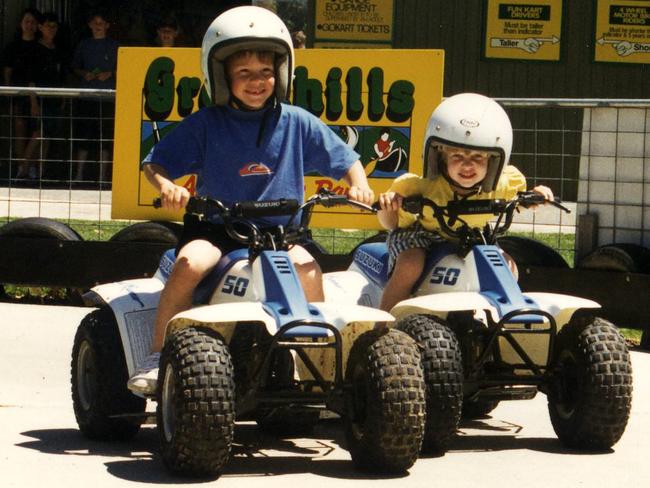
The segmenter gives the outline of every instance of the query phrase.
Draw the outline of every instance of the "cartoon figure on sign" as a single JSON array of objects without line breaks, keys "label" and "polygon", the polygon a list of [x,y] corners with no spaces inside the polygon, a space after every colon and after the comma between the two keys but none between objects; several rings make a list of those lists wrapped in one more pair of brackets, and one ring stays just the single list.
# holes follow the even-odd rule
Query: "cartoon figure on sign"
[{"label": "cartoon figure on sign", "polygon": [[377,161],[374,169],[384,172],[394,173],[406,169],[406,152],[400,147],[395,147],[395,140],[391,138],[391,131],[387,128],[382,128],[379,133],[379,137],[375,142],[373,148],[377,157]]}]

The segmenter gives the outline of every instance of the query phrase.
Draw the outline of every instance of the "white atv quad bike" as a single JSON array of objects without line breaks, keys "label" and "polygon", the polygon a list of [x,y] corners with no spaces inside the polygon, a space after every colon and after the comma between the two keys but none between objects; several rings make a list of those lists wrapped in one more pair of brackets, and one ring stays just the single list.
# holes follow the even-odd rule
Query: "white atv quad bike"
[{"label": "white atv quad bike", "polygon": [[[356,466],[383,472],[400,472],[410,468],[419,454],[425,426],[425,389],[419,351],[415,341],[405,333],[390,328],[394,321],[389,313],[353,304],[308,302],[286,249],[310,235],[307,226],[311,209],[315,204],[366,206],[329,193],[321,193],[301,206],[290,200],[239,202],[228,208],[214,199],[192,198],[186,210],[208,221],[215,215],[221,216],[229,235],[247,247],[227,254],[197,290],[198,306],[175,316],[167,325],[165,343],[161,356],[158,389],[155,396],[162,460],[172,472],[192,476],[217,476],[228,460],[236,421],[254,419],[261,425],[279,427],[286,432],[315,424],[324,408],[343,416],[349,451]],[[145,400],[129,392],[125,384],[139,362],[149,353],[158,298],[174,262],[174,250],[166,252],[154,278],[131,280],[94,287],[88,297],[98,308],[83,319],[77,331],[72,356],[72,394],[76,418],[81,431],[91,439],[129,439],[135,435],[145,420]],[[293,214],[292,223],[303,209],[303,217],[298,224],[263,234],[249,219],[253,217]]]},{"label": "white atv quad bike", "polygon": [[[509,229],[515,208],[543,203],[538,194],[522,193],[512,200],[471,200],[450,202],[445,209],[420,196],[405,198],[403,209],[419,216],[428,206],[450,241],[434,247],[427,257],[425,268],[410,298],[397,304],[391,311],[398,321],[396,327],[412,336],[420,345],[427,389],[427,416],[424,449],[443,452],[456,430],[460,417],[475,418],[489,413],[500,401],[533,398],[539,390],[547,395],[550,417],[556,434],[566,446],[582,449],[607,449],[618,441],[626,427],[632,400],[632,369],[625,341],[615,326],[591,313],[600,306],[591,300],[552,293],[522,293],[496,242],[497,236]],[[356,303],[377,307],[387,278],[388,251],[385,243],[369,243],[358,246],[348,271],[329,273],[325,276],[326,295],[343,303],[346,297]],[[470,214],[492,214],[498,217],[495,224],[482,229],[470,228],[461,217]]]}]

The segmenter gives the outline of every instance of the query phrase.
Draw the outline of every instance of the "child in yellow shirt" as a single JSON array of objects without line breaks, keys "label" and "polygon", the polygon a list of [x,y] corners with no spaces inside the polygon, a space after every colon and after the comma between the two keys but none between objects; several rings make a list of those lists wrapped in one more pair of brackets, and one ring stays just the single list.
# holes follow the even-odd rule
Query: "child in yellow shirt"
[{"label": "child in yellow shirt", "polygon": [[[394,181],[389,191],[380,195],[378,217],[382,226],[391,231],[388,238],[389,264],[392,273],[384,291],[380,305],[381,310],[390,311],[394,305],[410,296],[412,289],[422,272],[427,251],[432,246],[446,239],[438,233],[440,225],[429,210],[421,219],[401,209],[403,198],[412,195],[421,195],[441,206],[446,206],[447,202],[460,199],[512,199],[518,192],[526,189],[525,177],[517,168],[508,165],[512,147],[512,128],[508,116],[500,105],[490,98],[475,93],[462,93],[446,99],[431,113],[425,134],[424,151],[424,177],[409,173],[401,176]],[[463,216],[464,220],[472,227],[483,227],[493,216],[488,214]],[[554,198],[550,188],[541,185],[532,189],[550,201]],[[507,257],[512,269],[515,264]]]}]

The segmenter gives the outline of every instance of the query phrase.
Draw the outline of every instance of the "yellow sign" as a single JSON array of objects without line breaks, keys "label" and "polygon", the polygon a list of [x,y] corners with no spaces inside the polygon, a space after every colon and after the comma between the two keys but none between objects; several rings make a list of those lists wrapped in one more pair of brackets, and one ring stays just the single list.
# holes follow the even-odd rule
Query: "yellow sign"
[{"label": "yellow sign", "polygon": [[[444,53],[440,50],[373,50],[371,57],[366,50],[338,50],[305,49],[296,51],[296,63],[291,102],[318,116],[359,154],[372,187],[376,193],[386,191],[394,178],[406,172],[422,174],[422,148],[424,132],[429,115],[442,99]],[[140,163],[154,144],[186,116],[209,103],[202,86],[199,49],[120,48],[118,65],[112,207],[112,217],[120,219],[157,219],[180,220],[181,214],[153,209],[152,202],[157,195],[140,170]],[[319,212],[313,219],[314,226],[346,228],[378,228],[376,217],[345,208]],[[341,194],[347,191],[345,183],[318,175],[309,175],[305,181],[305,193],[308,197],[324,187]],[[176,181],[193,191],[196,187],[197,175],[190,175]]]},{"label": "yellow sign", "polygon": [[485,57],[530,60],[556,61],[560,59],[560,48],[562,17],[562,0],[488,0],[487,4],[485,50]]},{"label": "yellow sign", "polygon": [[646,64],[650,63],[650,1],[612,0],[598,0],[597,10],[594,51],[595,61],[627,63],[637,63]]},{"label": "yellow sign", "polygon": [[314,47],[363,47],[364,43],[371,44],[375,47],[391,47],[393,38],[393,0],[315,0],[315,30]]}]

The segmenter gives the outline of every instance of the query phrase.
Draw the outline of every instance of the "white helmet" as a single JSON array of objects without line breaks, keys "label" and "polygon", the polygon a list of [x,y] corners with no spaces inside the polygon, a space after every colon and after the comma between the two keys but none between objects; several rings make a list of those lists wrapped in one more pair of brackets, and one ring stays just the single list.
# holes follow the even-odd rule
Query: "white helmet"
[{"label": "white helmet", "polygon": [[495,191],[499,179],[510,158],[513,137],[511,124],[508,116],[502,107],[491,98],[476,93],[462,93],[445,99],[440,103],[430,116],[425,134],[423,155],[425,176],[432,179],[440,173],[447,178],[447,172],[439,153],[440,145],[445,145],[489,152],[488,167],[486,177],[479,185],[481,191]]},{"label": "white helmet", "polygon": [[279,17],[267,9],[253,6],[243,6],[230,9],[218,16],[207,29],[203,39],[201,51],[201,65],[208,94],[215,105],[224,105],[228,103],[231,95],[225,72],[224,61],[227,57],[235,52],[245,50],[254,50],[271,51],[275,53],[275,75],[276,79],[275,94],[279,101],[288,100],[290,92],[294,65],[294,55],[291,37],[287,28]]}]

